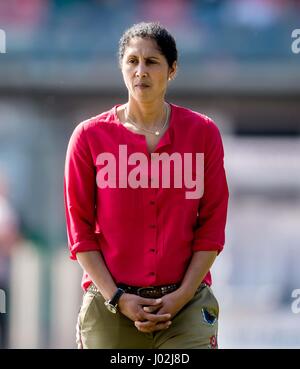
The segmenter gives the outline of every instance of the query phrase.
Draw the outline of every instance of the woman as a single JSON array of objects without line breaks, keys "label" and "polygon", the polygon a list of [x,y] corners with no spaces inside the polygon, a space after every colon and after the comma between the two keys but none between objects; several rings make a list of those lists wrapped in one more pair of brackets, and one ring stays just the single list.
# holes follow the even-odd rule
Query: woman
[{"label": "woman", "polygon": [[72,260],[76,258],[84,271],[82,285],[85,292],[78,319],[77,332],[78,348],[217,348],[218,303],[211,290],[211,278],[209,270],[217,255],[223,249],[228,197],[228,192],[223,163],[223,148],[220,134],[215,124],[207,117],[191,110],[166,102],[165,98],[168,82],[174,78],[177,70],[177,51],[175,41],[166,29],[156,23],[140,23],[127,30],[121,38],[119,46],[119,63],[128,93],[128,103],[115,106],[110,110],[79,124],[73,132],[67,151],[65,171],[65,198],[68,238]]}]

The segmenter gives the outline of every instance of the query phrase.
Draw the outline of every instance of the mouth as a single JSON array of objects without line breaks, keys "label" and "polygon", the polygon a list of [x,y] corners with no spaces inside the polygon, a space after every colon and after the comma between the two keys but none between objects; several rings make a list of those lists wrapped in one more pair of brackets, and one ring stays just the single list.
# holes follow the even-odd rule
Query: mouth
[{"label": "mouth", "polygon": [[134,85],[136,86],[134,87],[144,89],[149,87],[151,86],[145,83],[139,83]]}]

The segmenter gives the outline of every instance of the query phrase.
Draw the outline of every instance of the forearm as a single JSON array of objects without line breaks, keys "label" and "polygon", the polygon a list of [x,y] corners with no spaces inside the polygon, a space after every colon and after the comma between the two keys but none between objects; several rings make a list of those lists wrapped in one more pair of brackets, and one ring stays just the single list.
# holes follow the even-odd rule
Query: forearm
[{"label": "forearm", "polygon": [[[81,266],[88,274],[102,295],[107,300],[113,297],[117,287],[112,277],[107,268],[100,252],[96,251],[90,251],[76,254],[78,262]],[[129,294],[124,293],[119,300],[119,311],[133,321],[137,321],[138,319],[151,321],[153,326],[153,330],[164,329],[170,318],[170,314],[151,314],[143,312],[143,306],[150,305],[161,307],[161,301],[154,299],[147,299]]]},{"label": "forearm", "polygon": [[217,255],[217,251],[196,251],[193,255],[180,287],[177,291],[188,300],[192,298],[200,284],[211,267]]},{"label": "forearm", "polygon": [[113,279],[106,266],[102,256],[100,252],[96,251],[91,251],[87,252],[81,252],[76,254],[78,262],[86,273],[87,273],[102,295],[106,300],[112,297],[116,291],[117,287]]},{"label": "forearm", "polygon": [[[193,255],[182,282],[180,287],[175,291],[162,297],[163,305],[157,312],[161,314],[166,313],[170,313],[172,318],[192,299],[197,289],[212,265],[217,255],[217,251],[196,251]],[[139,328],[143,329],[147,326],[148,322],[137,322]],[[148,312],[155,312],[157,308],[153,307],[144,307],[144,310]]]}]

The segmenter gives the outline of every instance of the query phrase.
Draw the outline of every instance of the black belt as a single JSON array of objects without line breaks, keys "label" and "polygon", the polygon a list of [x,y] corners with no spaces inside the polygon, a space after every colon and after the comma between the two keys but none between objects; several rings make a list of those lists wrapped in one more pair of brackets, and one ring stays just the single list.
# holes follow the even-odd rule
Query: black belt
[{"label": "black belt", "polygon": [[[174,284],[159,286],[141,287],[125,285],[126,284],[118,284],[118,287],[124,290],[126,293],[135,294],[142,297],[147,298],[159,298],[178,289],[180,285],[178,284]],[[94,293],[99,293],[99,292],[96,287],[93,283],[91,283],[87,290]],[[197,292],[201,290],[203,287],[207,286],[207,284],[202,282],[199,287],[198,286]]]},{"label": "black belt", "polygon": [[158,286],[141,287],[125,285],[126,284],[118,284],[118,287],[122,289],[127,293],[133,294],[146,298],[159,298],[178,289],[180,285],[178,284],[174,284]]}]

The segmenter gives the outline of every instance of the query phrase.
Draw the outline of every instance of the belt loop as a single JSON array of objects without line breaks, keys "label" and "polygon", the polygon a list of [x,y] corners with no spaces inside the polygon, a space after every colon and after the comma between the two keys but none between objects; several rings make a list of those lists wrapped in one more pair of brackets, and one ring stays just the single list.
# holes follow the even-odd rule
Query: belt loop
[{"label": "belt loop", "polygon": [[97,288],[94,284],[93,281],[89,286],[87,290],[89,292],[95,293],[99,293],[98,289]]}]

